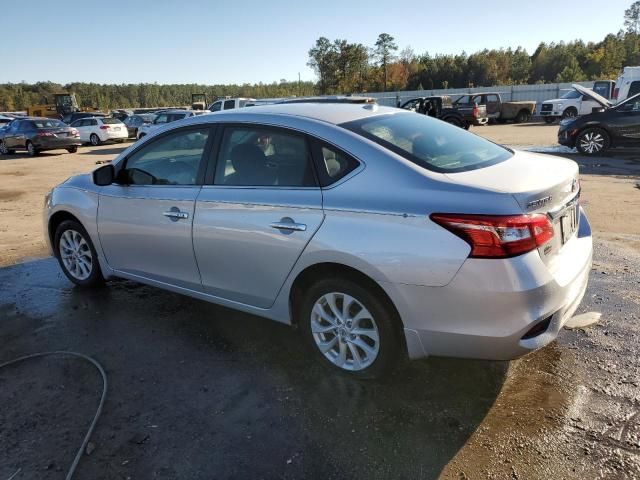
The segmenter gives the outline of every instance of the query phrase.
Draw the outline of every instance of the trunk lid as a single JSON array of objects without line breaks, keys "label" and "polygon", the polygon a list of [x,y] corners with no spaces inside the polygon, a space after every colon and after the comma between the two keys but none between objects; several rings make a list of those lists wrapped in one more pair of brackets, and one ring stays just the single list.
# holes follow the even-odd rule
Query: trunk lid
[{"label": "trunk lid", "polygon": [[549,261],[557,251],[575,235],[578,217],[579,172],[578,165],[572,160],[548,155],[517,151],[509,160],[484,168],[463,172],[446,174],[446,176],[457,183],[512,195],[524,213],[545,213],[554,227],[554,238],[538,250],[545,262]]}]

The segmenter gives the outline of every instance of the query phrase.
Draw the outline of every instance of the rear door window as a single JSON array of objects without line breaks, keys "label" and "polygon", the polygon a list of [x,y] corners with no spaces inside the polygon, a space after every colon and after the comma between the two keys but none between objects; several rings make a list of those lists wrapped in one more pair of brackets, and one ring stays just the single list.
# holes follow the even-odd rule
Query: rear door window
[{"label": "rear door window", "polygon": [[218,185],[239,186],[303,187],[317,186],[307,140],[304,136],[281,129],[237,126],[225,128],[216,166],[214,183]]},{"label": "rear door window", "polygon": [[314,156],[316,160],[316,167],[321,187],[326,187],[335,183],[356,169],[360,164],[357,160],[344,152],[332,146],[316,140],[314,143]]}]

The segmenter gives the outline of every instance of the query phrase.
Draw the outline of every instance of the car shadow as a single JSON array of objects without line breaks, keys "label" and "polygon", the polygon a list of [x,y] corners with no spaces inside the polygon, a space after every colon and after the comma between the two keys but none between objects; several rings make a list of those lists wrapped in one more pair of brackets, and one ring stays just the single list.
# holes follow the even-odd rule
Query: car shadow
[{"label": "car shadow", "polygon": [[[48,258],[0,269],[0,326],[0,340],[5,348],[0,362],[38,351],[69,349],[97,357],[109,374],[109,390],[106,407],[91,441],[100,447],[80,464],[80,476],[97,479],[162,472],[166,478],[199,478],[215,472],[215,478],[437,478],[479,427],[501,391],[509,366],[507,362],[431,359],[406,363],[388,381],[357,381],[323,367],[295,330],[277,323],[129,281],[117,280],[100,289],[75,289],[61,273],[55,260]],[[35,469],[80,443],[88,419],[71,417],[65,431],[78,433],[61,437],[57,428],[47,429],[47,420],[20,428],[36,404],[50,408],[49,419],[64,405],[47,405],[48,391],[20,390],[4,377],[3,390],[20,394],[20,401],[1,405],[8,434],[0,438],[0,449],[6,452],[9,445],[26,445],[35,435],[48,447],[40,449],[14,448],[11,453]],[[98,380],[68,375],[56,381],[70,386],[80,381],[92,386]],[[79,398],[69,397],[63,407],[71,410]]]},{"label": "car shadow", "polygon": [[6,155],[0,155],[0,161],[7,160],[30,159],[36,160],[40,158],[51,158],[63,155],[69,155],[68,151],[60,149],[62,150],[56,150],[40,152],[36,155],[32,157],[27,152],[17,151],[15,153]]},{"label": "car shadow", "polygon": [[125,143],[123,144],[118,144],[118,146],[114,146],[111,148],[101,148],[87,147],[83,148],[81,154],[86,155],[115,155],[119,154],[123,151],[130,146],[130,143]]}]

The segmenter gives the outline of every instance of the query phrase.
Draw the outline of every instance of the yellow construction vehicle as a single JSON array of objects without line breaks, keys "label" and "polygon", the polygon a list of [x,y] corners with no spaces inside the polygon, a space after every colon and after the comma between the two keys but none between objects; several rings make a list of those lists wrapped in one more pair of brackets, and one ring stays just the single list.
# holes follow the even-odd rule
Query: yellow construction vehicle
[{"label": "yellow construction vehicle", "polygon": [[42,104],[28,106],[26,110],[28,116],[46,117],[51,118],[61,119],[68,114],[80,111],[75,95],[72,93],[59,93],[53,95],[54,99],[53,103],[49,102],[46,96],[42,98]]},{"label": "yellow construction vehicle", "polygon": [[192,103],[191,108],[194,110],[205,110],[207,107],[207,98],[205,93],[193,93],[192,96]]}]

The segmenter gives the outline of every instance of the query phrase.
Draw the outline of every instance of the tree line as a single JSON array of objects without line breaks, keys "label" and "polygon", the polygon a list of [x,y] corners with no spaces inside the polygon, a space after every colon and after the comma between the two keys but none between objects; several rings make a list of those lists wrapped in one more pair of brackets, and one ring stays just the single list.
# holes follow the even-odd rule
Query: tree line
[{"label": "tree line", "polygon": [[279,98],[283,97],[313,95],[318,92],[314,82],[281,81],[269,84],[219,85],[180,84],[160,85],[156,83],[128,84],[101,84],[76,82],[63,85],[51,82],[38,82],[34,84],[22,83],[0,84],[0,111],[24,111],[27,106],[41,104],[45,101],[52,103],[54,93],[72,92],[76,94],[79,105],[84,108],[94,108],[105,110],[120,108],[181,106],[191,105],[191,93],[205,93],[210,103],[218,97]]},{"label": "tree line", "polygon": [[616,79],[623,66],[640,65],[640,0],[637,0],[625,11],[624,22],[625,30],[607,36],[600,42],[584,42],[580,40],[556,43],[541,43],[531,55],[524,48],[486,49],[470,54],[416,54],[410,46],[400,51],[394,37],[387,33],[380,34],[372,47],[339,39],[318,38],[308,53],[308,64],[316,73],[318,82],[281,81],[268,84],[219,85],[177,84],[168,85],[150,84],[102,84],[77,82],[64,85],[49,82],[0,84],[0,111],[25,110],[27,106],[41,104],[46,96],[51,103],[53,93],[75,92],[81,107],[106,110],[116,108],[179,106],[190,104],[192,93],[205,93],[211,102],[218,97],[230,96],[235,97],[272,98],[342,93],[364,93],[374,91],[440,89],[519,84],[530,84],[610,79]]},{"label": "tree line", "polygon": [[341,39],[331,40],[321,36],[309,51],[308,65],[314,70],[318,78],[317,89],[320,94],[355,92],[461,88],[500,85],[531,84],[581,81],[603,79],[616,79],[623,66],[640,65],[640,35],[634,26],[625,31],[607,35],[602,41],[586,43],[582,40],[556,43],[541,43],[531,55],[524,48],[487,49],[471,54],[464,53],[447,55],[426,53],[416,54],[410,46],[399,52],[394,37],[386,33],[380,34],[375,44],[371,47]]}]

